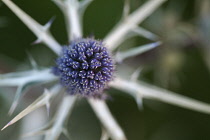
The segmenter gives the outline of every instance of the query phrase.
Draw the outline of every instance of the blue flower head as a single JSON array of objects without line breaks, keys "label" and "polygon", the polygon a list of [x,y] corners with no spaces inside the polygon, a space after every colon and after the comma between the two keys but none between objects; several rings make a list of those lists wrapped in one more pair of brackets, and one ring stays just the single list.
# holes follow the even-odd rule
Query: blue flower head
[{"label": "blue flower head", "polygon": [[104,46],[103,42],[88,38],[89,39],[80,39],[70,42],[72,43],[68,46],[63,47],[62,54],[58,57],[56,61],[56,65],[53,69],[53,73],[56,75],[60,77],[61,84],[65,87],[70,94],[75,95],[80,95],[86,97],[90,97],[101,98],[102,96],[103,90],[107,87],[107,83],[112,80],[113,76],[114,68],[113,61],[106,47]]}]

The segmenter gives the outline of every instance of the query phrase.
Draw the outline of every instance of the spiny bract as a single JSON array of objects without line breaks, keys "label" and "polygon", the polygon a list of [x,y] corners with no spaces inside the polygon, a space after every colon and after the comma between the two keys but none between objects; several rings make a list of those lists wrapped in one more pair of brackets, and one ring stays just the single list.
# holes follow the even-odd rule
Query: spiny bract
[{"label": "spiny bract", "polygon": [[113,74],[114,70],[113,61],[106,47],[105,48],[103,42],[87,38],[89,39],[80,39],[73,41],[72,42],[69,46],[64,46],[62,52],[62,54],[57,58],[56,62],[57,66],[53,68],[53,73],[58,76],[60,77],[61,84],[65,87],[70,94],[75,95],[73,94],[80,95],[87,97],[92,97],[101,98],[102,96],[103,90],[107,87],[107,83],[113,79]]}]

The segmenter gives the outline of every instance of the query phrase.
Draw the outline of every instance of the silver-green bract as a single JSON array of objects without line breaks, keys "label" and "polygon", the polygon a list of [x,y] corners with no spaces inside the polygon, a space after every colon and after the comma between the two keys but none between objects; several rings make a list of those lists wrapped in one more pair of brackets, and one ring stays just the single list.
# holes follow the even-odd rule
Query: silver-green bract
[{"label": "silver-green bract", "polygon": [[[143,28],[137,26],[166,0],[149,0],[143,5],[130,14],[129,11],[129,5],[127,1],[125,4],[123,17],[120,21],[110,33],[105,37],[104,41],[108,49],[111,51],[115,49],[126,39],[132,34],[132,36],[141,36],[149,38],[153,41],[156,40],[158,41],[151,43],[153,44],[140,46],[126,52],[119,52],[116,57],[119,62],[126,58],[138,55],[146,50],[149,50],[155,46],[159,45],[160,43],[157,36]],[[123,79],[121,75],[117,75],[115,79],[109,85],[124,91],[135,98],[140,106],[142,102],[142,99],[146,98],[148,99],[157,100],[204,113],[210,114],[210,105],[169,91],[153,86],[137,80],[139,71],[132,76],[132,79]],[[77,0],[53,0],[57,6],[61,9],[65,17],[69,41],[73,40],[75,38],[82,38],[83,35],[82,30],[82,25],[81,20],[86,7],[93,1],[89,0],[85,0],[81,1]],[[37,69],[20,73],[16,73],[1,75],[0,86],[17,86],[19,89],[16,96],[15,101],[19,100],[23,90],[26,85],[28,89],[32,84],[40,84],[57,80],[54,75],[50,73],[49,69]],[[31,136],[39,134],[45,135],[45,140],[57,140],[62,132],[67,136],[69,136],[68,132],[65,127],[66,121],[71,112],[71,111],[76,100],[76,96],[65,95],[60,103],[58,110],[57,109],[54,119],[46,126],[27,135]],[[24,12],[11,1],[9,0],[2,0],[2,2],[8,6],[38,38],[36,43],[43,43],[58,55],[62,52],[62,46],[58,43],[50,33],[49,29],[52,21],[43,26],[36,21]],[[114,140],[125,140],[127,139],[124,133],[110,112],[105,102],[101,100],[87,99],[102,124],[104,129],[101,139],[108,139],[108,136]],[[38,108],[45,105],[49,108],[52,97],[53,98],[60,93],[61,87],[57,85],[48,90],[46,89],[43,95],[32,103],[31,105],[21,112],[5,126],[2,130],[18,121],[26,115]]]}]

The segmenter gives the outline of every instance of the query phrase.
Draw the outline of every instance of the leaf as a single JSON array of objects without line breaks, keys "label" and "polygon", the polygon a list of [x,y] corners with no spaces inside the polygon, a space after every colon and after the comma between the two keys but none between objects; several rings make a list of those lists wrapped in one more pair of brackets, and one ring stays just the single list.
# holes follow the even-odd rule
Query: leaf
[{"label": "leaf", "polygon": [[132,74],[130,79],[132,80],[130,81],[137,81],[142,69],[140,67],[134,71],[133,74]]},{"label": "leaf", "polygon": [[144,106],[143,108],[143,99],[141,95],[137,94],[136,97],[136,102],[138,106],[139,111],[140,110],[143,110]]},{"label": "leaf", "polygon": [[26,91],[28,88],[29,87],[22,85],[24,86],[19,86],[15,94],[15,97],[11,106],[8,114],[11,115],[12,115],[12,114],[16,108],[21,98],[26,92]]},{"label": "leaf", "polygon": [[63,128],[63,131],[62,131],[64,135],[65,135],[68,140],[70,140],[70,138],[71,140],[70,135],[67,129],[65,128]]},{"label": "leaf", "polygon": [[108,140],[109,139],[109,135],[107,131],[106,131],[103,127],[101,136],[100,140]]},{"label": "leaf", "polygon": [[7,124],[1,129],[1,131],[8,127],[9,126],[15,123],[19,120],[23,118],[23,117],[27,115],[33,111],[47,104],[51,98],[54,94],[50,93],[46,88],[44,92],[37,100],[36,100],[25,109],[16,116]]},{"label": "leaf", "polygon": [[46,132],[45,139],[46,140],[57,140],[60,135],[63,131],[64,126],[65,128],[65,123],[70,114],[75,102],[77,98],[75,96],[67,95],[62,99],[62,100],[60,104],[60,106],[57,111],[55,117],[55,122],[49,130],[47,134]]},{"label": "leaf", "polygon": [[133,56],[139,55],[152,49],[160,45],[161,44],[160,40],[159,42],[152,43],[136,47],[131,49],[124,52],[118,52],[116,55],[116,60],[117,62],[121,62],[125,59],[131,57],[135,57]]},{"label": "leaf", "polygon": [[43,135],[47,133],[48,133],[49,130],[52,125],[54,120],[51,120],[49,123],[44,126],[40,128],[38,128],[38,129],[28,133],[24,134],[21,136],[22,138],[35,136],[39,135]]},{"label": "leaf", "polygon": [[159,37],[153,33],[141,27],[137,27],[133,29],[132,28],[132,32],[136,33],[137,35],[142,36],[146,38],[154,41],[158,40]]},{"label": "leaf", "polygon": [[80,2],[80,8],[79,6],[80,10],[79,8],[80,16],[82,18],[86,9],[90,4],[90,3],[94,1],[92,0],[84,0]]},{"label": "leaf", "polygon": [[14,99],[11,107],[8,114],[11,115],[12,115],[12,114],[16,108],[21,99],[30,87],[31,87],[40,83],[39,81],[31,81],[33,82],[29,82],[23,85],[19,86],[15,94],[15,98]]},{"label": "leaf", "polygon": [[136,98],[143,98],[147,99],[156,100],[167,103],[173,105],[188,109],[196,111],[203,113],[210,114],[210,104],[194,99],[175,93],[158,87],[151,85],[141,81],[136,81],[136,82],[128,80],[123,79],[119,77],[116,77],[114,81],[109,84],[114,87],[123,91],[125,91]]},{"label": "leaf", "polygon": [[40,83],[52,81],[58,78],[52,74],[50,69],[43,69],[41,70],[32,70],[21,72],[17,72],[5,74],[1,74],[0,77],[0,86],[23,86],[25,84],[34,82],[38,82]]},{"label": "leaf", "polygon": [[14,3],[10,0],[2,0],[3,3],[8,6],[9,9],[26,25],[37,37],[39,39],[44,43],[57,54],[60,54],[62,46],[61,48],[61,46],[53,37],[50,33],[50,32],[45,30],[45,27],[41,25],[31,17],[27,14]]},{"label": "leaf", "polygon": [[30,63],[33,69],[38,69],[38,66],[36,62],[32,56],[29,52],[26,52],[28,56]]},{"label": "leaf", "polygon": [[103,100],[89,99],[88,100],[88,101],[92,108],[103,125],[103,126],[109,134],[110,137],[114,140],[127,140],[127,139],[122,129],[116,121],[112,115],[107,105]]}]

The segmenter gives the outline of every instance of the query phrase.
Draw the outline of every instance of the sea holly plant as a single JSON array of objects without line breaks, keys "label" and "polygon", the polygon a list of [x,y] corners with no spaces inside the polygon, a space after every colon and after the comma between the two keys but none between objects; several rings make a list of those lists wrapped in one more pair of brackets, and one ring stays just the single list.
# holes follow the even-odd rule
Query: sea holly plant
[{"label": "sea holly plant", "polygon": [[[50,34],[50,27],[53,22],[51,20],[45,25],[41,25],[17,6],[10,0],[3,0],[1,1],[17,15],[21,20],[37,37],[36,43],[43,43],[59,56],[55,61],[55,65],[49,68],[39,68],[34,60],[29,56],[33,69],[28,71],[9,73],[0,75],[0,86],[17,86],[16,96],[9,112],[11,115],[16,108],[24,93],[34,85],[48,83],[57,83],[48,89],[45,89],[43,94],[5,125],[2,130],[18,121],[33,111],[46,105],[48,112],[53,99],[60,94],[64,88],[65,94],[62,99],[53,119],[48,124],[41,128],[24,136],[44,135],[46,140],[57,140],[62,133],[68,137],[70,135],[66,129],[66,123],[74,105],[78,98],[86,98],[100,121],[103,129],[101,139],[126,140],[126,136],[123,130],[114,118],[106,104],[106,100],[109,100],[108,88],[111,87],[124,91],[135,98],[140,107],[144,98],[148,99],[161,101],[170,104],[200,112],[210,114],[210,105],[157,87],[138,80],[140,70],[139,69],[128,79],[123,78],[120,74],[115,73],[115,67],[126,59],[150,50],[158,46],[162,43],[155,34],[139,26],[140,23],[165,2],[165,0],[152,0],[148,1],[130,14],[129,9],[129,2],[125,1],[122,19],[119,22],[109,34],[103,39],[99,40],[92,38],[87,38],[83,36],[81,21],[86,8],[93,1],[89,0],[52,0],[60,8],[64,15],[66,22],[68,37],[70,44],[62,45]],[[123,41],[132,36],[142,36],[154,42],[152,43],[132,48],[122,52],[118,51],[115,54],[115,51]]]}]

